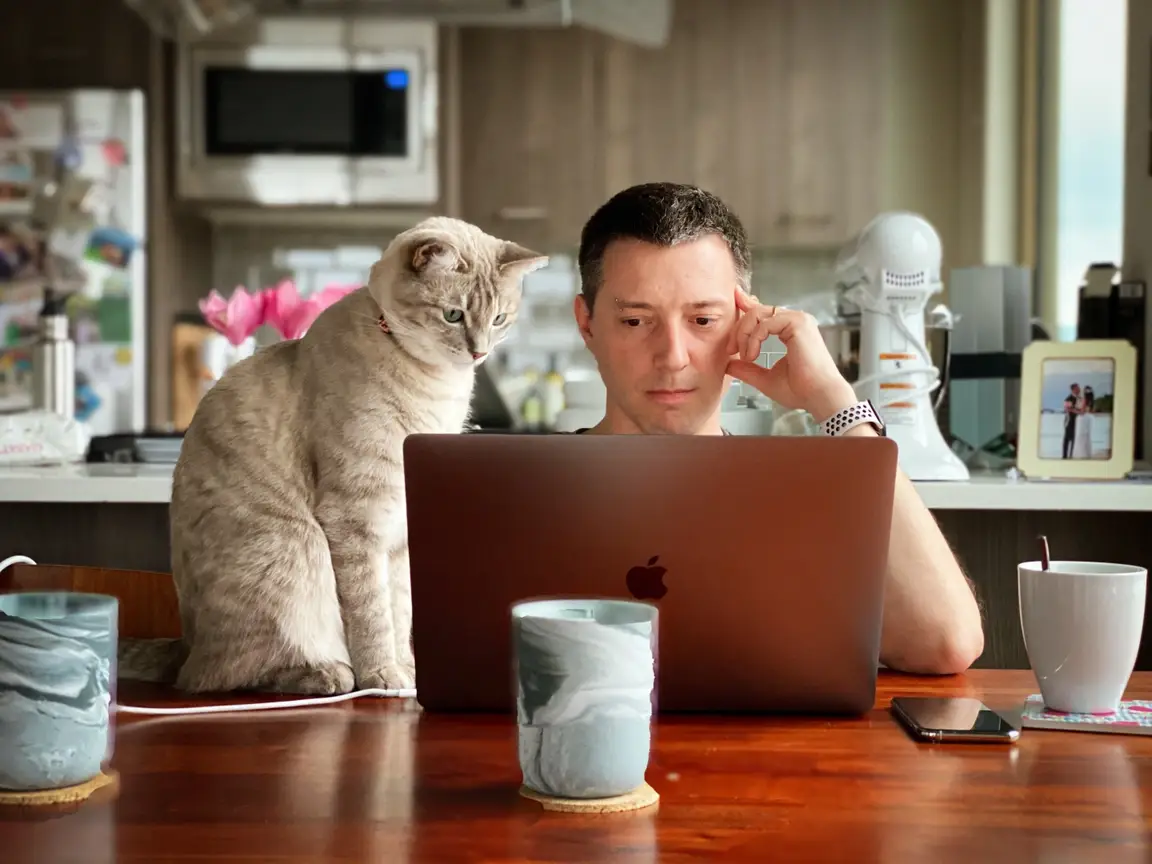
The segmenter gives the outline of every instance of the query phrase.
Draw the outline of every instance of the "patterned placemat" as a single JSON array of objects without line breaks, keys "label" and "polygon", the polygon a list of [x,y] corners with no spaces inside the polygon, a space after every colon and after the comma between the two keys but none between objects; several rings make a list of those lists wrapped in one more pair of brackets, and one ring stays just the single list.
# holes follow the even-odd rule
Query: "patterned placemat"
[{"label": "patterned placemat", "polygon": [[1023,728],[1144,735],[1152,735],[1152,702],[1136,700],[1121,702],[1117,712],[1110,714],[1080,714],[1055,711],[1045,707],[1042,696],[1035,694],[1027,697],[1021,719]]}]

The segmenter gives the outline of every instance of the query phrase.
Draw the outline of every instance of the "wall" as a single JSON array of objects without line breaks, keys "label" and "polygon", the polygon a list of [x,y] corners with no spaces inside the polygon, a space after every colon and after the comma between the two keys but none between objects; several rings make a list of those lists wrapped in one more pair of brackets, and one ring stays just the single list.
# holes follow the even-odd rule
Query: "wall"
[{"label": "wall", "polygon": [[[1152,57],[1149,47],[1152,42],[1152,4],[1144,0],[1129,0],[1127,103],[1127,134],[1126,147],[1123,275],[1126,280],[1141,280],[1152,285],[1152,109]],[[1147,350],[1143,359],[1145,366],[1144,430],[1143,453],[1152,453],[1152,350]],[[1147,314],[1145,324],[1145,343],[1152,347],[1152,314]]]},{"label": "wall", "polygon": [[883,48],[890,56],[886,97],[882,199],[884,209],[906,209],[920,213],[935,226],[943,242],[946,269],[983,263],[982,226],[984,70],[985,54],[984,3],[967,0],[890,0],[888,38]]}]

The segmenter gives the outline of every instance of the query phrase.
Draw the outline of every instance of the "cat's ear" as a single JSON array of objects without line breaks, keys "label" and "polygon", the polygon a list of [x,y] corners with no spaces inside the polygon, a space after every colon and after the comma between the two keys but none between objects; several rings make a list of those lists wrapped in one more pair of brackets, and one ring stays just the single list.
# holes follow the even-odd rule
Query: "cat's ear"
[{"label": "cat's ear", "polygon": [[549,260],[548,256],[541,254],[509,241],[504,241],[498,260],[498,267],[502,276],[520,278],[527,274],[545,266]]},{"label": "cat's ear", "polygon": [[414,241],[409,248],[409,260],[412,270],[418,274],[437,272],[456,271],[460,269],[461,258],[456,247],[445,238],[438,236],[430,237],[426,236]]}]

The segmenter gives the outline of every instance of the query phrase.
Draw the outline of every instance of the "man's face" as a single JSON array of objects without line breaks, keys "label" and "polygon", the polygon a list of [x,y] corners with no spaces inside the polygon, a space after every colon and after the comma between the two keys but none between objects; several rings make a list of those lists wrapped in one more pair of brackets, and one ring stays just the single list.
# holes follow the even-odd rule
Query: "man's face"
[{"label": "man's face", "polygon": [[735,293],[739,278],[731,252],[721,236],[709,236],[668,248],[633,240],[611,242],[603,258],[602,279],[591,316],[582,297],[576,297],[575,312],[584,340],[596,360],[607,391],[608,416],[617,430],[653,434],[697,434],[715,417],[728,380],[725,373],[730,354],[728,340],[736,318]]},{"label": "man's face", "polygon": [[1079,385],[1071,385],[1071,392],[1074,396],[1078,396],[1080,393],[1080,389]]}]

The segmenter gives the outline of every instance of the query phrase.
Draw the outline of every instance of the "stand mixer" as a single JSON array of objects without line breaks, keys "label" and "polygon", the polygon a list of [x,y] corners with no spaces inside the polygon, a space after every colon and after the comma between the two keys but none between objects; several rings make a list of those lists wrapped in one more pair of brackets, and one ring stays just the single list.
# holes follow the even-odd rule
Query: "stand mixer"
[{"label": "stand mixer", "polygon": [[[836,285],[844,312],[846,304],[858,310],[860,334],[859,375],[853,385],[858,398],[871,400],[899,447],[899,465],[911,480],[969,480],[968,468],[946,443],[936,420],[934,393],[942,387],[941,377],[926,344],[926,310],[929,299],[943,289],[941,278],[942,246],[938,233],[923,217],[909,212],[888,212],[875,217],[842,251],[836,264]],[[937,325],[950,329],[951,313],[940,304],[932,312]]]}]

